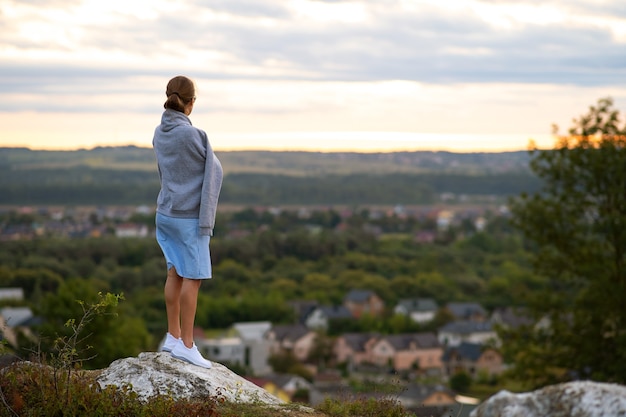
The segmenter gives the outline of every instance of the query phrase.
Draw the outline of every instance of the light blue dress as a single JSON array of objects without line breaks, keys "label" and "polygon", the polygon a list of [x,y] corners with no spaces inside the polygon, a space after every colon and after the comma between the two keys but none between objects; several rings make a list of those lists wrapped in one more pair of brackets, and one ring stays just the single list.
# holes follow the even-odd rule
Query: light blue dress
[{"label": "light blue dress", "polygon": [[167,265],[168,270],[175,266],[178,275],[184,278],[195,279],[208,279],[212,277],[212,271],[209,245],[211,236],[199,234],[199,219],[169,217],[157,212],[156,217],[156,235],[157,241],[163,252]]}]

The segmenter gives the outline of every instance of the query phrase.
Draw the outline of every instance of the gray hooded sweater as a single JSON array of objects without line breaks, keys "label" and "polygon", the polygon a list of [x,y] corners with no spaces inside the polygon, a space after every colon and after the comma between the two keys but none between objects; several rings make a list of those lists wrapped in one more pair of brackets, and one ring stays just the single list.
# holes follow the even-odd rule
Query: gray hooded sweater
[{"label": "gray hooded sweater", "polygon": [[161,185],[161,189],[157,199],[157,212],[167,216],[178,218],[195,218],[199,219],[200,234],[212,236],[215,223],[216,210],[223,177],[223,172],[221,164],[212,149],[205,132],[200,129],[193,127],[190,120],[184,113],[167,108],[162,115],[161,123],[155,130],[153,141],[153,146],[156,156]]}]

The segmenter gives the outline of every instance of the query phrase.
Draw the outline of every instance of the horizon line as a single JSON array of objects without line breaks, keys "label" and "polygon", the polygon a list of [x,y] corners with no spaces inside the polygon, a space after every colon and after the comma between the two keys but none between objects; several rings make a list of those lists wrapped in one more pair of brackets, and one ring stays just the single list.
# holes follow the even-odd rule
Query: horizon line
[{"label": "horizon line", "polygon": [[[244,152],[307,153],[353,153],[357,154],[398,153],[413,153],[420,152],[443,153],[471,154],[474,153],[503,153],[526,152],[530,151],[530,148],[491,149],[484,148],[480,148],[468,150],[457,150],[446,148],[420,148],[410,149],[404,148],[356,149],[345,148],[329,149],[290,148],[221,148],[213,147],[214,152],[218,153],[222,152],[227,153]],[[89,147],[49,148],[41,147],[36,147],[24,145],[0,145],[0,149],[21,149],[36,152],[68,152],[91,151],[98,149],[133,148],[152,150],[151,146],[130,143],[126,144],[110,144],[96,145]],[[532,149],[543,150],[548,148],[536,147]]]},{"label": "horizon line", "polygon": [[[210,144],[215,152],[236,152],[240,151],[275,152],[346,153],[357,153],[361,154],[374,153],[427,152],[475,153],[492,153],[515,152],[533,149],[552,148],[555,142],[552,135],[539,134],[501,133],[463,133],[376,131],[345,131],[337,132],[331,131],[247,132],[217,132],[210,133]],[[137,140],[137,135],[113,138],[94,138],[90,140],[59,140],[55,141],[33,140],[0,140],[0,146],[7,146],[25,148],[33,150],[58,151],[87,150],[102,147],[134,146],[142,148],[152,148],[151,137]]]}]

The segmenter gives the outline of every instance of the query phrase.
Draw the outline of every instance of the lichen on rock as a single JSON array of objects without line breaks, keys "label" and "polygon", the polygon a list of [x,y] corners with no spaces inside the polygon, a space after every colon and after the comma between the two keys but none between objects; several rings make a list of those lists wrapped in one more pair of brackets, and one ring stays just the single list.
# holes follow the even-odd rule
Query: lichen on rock
[{"label": "lichen on rock", "polygon": [[202,368],[174,358],[169,353],[161,352],[144,352],[135,357],[126,358],[116,360],[98,376],[97,381],[101,387],[112,385],[120,386],[128,384],[141,400],[146,400],[156,395],[170,395],[175,398],[204,398],[208,396],[232,402],[257,403],[272,405],[280,405],[284,402],[256,385],[231,371],[223,365],[214,362],[211,369]]}]

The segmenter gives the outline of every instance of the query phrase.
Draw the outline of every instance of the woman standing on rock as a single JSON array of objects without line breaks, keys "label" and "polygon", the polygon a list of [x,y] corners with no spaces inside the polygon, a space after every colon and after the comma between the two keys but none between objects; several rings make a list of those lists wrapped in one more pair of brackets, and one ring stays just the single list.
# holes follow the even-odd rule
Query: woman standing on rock
[{"label": "woman standing on rock", "polygon": [[168,331],[161,350],[171,353],[174,357],[205,368],[211,368],[211,362],[201,355],[192,339],[199,289],[203,280],[213,277],[209,247],[210,238],[213,234],[217,205],[223,177],[222,167],[212,149],[205,132],[193,126],[189,118],[196,100],[195,83],[185,76],[178,76],[171,79],[167,85],[166,92],[167,99],[165,103],[160,125],[154,131],[153,146],[156,156],[161,186],[157,201],[156,220],[156,237],[165,257],[167,268],[167,277],[164,290],[167,314]]}]

